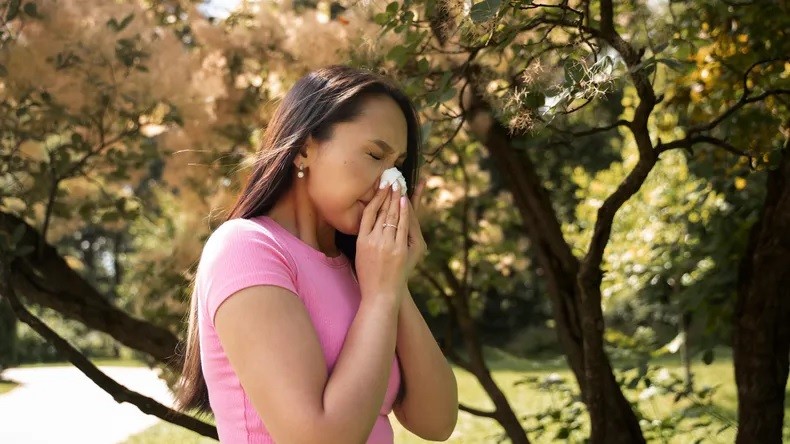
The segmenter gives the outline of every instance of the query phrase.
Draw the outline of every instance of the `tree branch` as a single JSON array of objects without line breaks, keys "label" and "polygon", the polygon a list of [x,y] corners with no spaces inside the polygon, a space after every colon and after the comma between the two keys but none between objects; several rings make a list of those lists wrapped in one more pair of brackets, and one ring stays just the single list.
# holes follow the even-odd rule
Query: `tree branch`
[{"label": "tree branch", "polygon": [[459,410],[461,410],[476,416],[489,418],[496,419],[496,411],[485,411],[470,407],[463,404],[459,403]]},{"label": "tree branch", "polygon": [[11,265],[3,262],[3,267],[0,285],[2,295],[6,297],[18,318],[51,344],[73,364],[97,385],[113,397],[116,402],[120,403],[127,402],[136,406],[144,413],[153,415],[163,420],[190,430],[207,437],[218,439],[216,428],[212,425],[180,412],[174,410],[150,398],[128,389],[105,374],[75,348],[26,309],[15,293],[11,281]]},{"label": "tree branch", "polygon": [[[76,320],[92,329],[106,333],[126,346],[146,353],[156,360],[176,372],[180,372],[182,367],[181,356],[177,354],[178,338],[168,330],[146,321],[134,318],[127,313],[114,306],[88,282],[72,269],[51,245],[45,243],[39,260],[37,254],[18,259],[10,278],[19,292],[29,301],[55,310],[65,317]],[[24,245],[38,245],[40,236],[37,230],[18,217],[7,213],[0,212],[0,233],[11,233],[20,225],[25,226],[25,233],[20,243]]]},{"label": "tree branch", "polygon": [[[419,269],[419,274],[429,282],[437,291],[445,303],[452,319],[457,319],[458,314],[452,300],[451,296],[447,294],[441,284],[435,276],[421,267]],[[460,367],[469,372],[474,374],[471,364],[466,360],[462,358],[456,353],[454,347],[444,347],[445,354],[455,363]],[[449,338],[449,344],[452,344],[452,338]]]},{"label": "tree branch", "polygon": [[613,35],[615,32],[613,20],[614,13],[613,12],[613,5],[612,0],[601,0],[600,3],[601,27],[601,31],[605,34]]},{"label": "tree branch", "polygon": [[656,150],[659,154],[673,149],[682,148],[686,149],[690,151],[693,145],[700,143],[708,143],[722,148],[736,155],[750,158],[751,156],[745,152],[740,150],[723,140],[711,136],[697,135],[699,136],[688,137],[670,142],[665,144],[659,141]]},{"label": "tree branch", "polygon": [[555,127],[554,125],[548,124],[547,127],[556,132],[573,137],[583,137],[593,135],[601,132],[605,132],[616,128],[622,126],[628,127],[631,122],[621,119],[609,125],[576,132]]},{"label": "tree branch", "polygon": [[749,97],[750,91],[745,89],[744,93],[738,101],[719,116],[707,124],[695,126],[689,129],[688,134],[692,135],[709,131],[718,126],[721,122],[744,106],[748,104],[761,101],[771,96],[780,95],[790,95],[790,90],[786,89],[771,89],[765,91],[757,96]]}]

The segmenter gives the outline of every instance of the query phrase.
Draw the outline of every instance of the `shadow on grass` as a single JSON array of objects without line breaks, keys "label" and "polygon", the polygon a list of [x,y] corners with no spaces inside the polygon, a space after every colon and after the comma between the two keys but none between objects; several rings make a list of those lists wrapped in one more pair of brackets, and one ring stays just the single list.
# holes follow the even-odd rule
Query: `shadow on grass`
[{"label": "shadow on grass", "polygon": [[20,384],[12,380],[4,378],[1,374],[0,377],[0,395],[7,393],[12,390],[18,386]]}]

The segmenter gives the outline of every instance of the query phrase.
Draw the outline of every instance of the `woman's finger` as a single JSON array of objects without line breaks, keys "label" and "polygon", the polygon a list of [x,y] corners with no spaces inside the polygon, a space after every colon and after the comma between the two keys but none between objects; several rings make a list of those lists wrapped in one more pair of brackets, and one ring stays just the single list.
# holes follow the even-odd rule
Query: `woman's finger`
[{"label": "woman's finger", "polygon": [[378,191],[363,211],[363,215],[360,227],[360,234],[368,234],[373,230],[379,211],[387,197],[389,196],[390,192],[388,188],[385,188]]},{"label": "woman's finger", "polygon": [[404,197],[405,198],[398,199],[400,208],[399,209],[400,212],[398,226],[396,236],[396,243],[401,245],[408,246],[408,238],[410,230],[410,221],[411,219],[408,198]]},{"label": "woman's finger", "polygon": [[372,231],[376,233],[381,234],[383,230],[383,225],[386,221],[389,210],[391,204],[391,200],[392,196],[391,188],[387,187],[384,191],[386,195],[382,204],[378,211],[374,226]]},{"label": "woman's finger", "polygon": [[[400,190],[396,189],[392,189],[391,196],[389,203],[389,207],[387,210],[386,223],[394,226],[395,227],[389,226],[385,229],[393,230],[397,230],[400,212],[399,203],[401,194]],[[396,233],[392,233],[394,238]]]}]

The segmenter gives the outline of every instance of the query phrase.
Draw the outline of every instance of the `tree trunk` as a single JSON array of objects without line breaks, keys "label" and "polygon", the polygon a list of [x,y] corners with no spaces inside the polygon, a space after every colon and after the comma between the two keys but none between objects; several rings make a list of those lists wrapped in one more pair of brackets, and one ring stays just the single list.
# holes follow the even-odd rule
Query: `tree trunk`
[{"label": "tree trunk", "polygon": [[768,174],[767,193],[760,217],[752,229],[746,252],[740,264],[738,291],[734,330],[734,360],[739,406],[737,443],[754,443],[769,444],[782,442],[785,391],[788,375],[788,356],[790,346],[790,148],[785,144],[779,167]]},{"label": "tree trunk", "polygon": [[0,375],[5,368],[11,367],[17,364],[17,321],[9,302],[5,297],[0,296]]},{"label": "tree trunk", "polygon": [[691,363],[690,340],[690,335],[691,313],[684,310],[681,315],[680,324],[680,332],[683,336],[683,341],[681,345],[681,359],[684,372],[685,392],[689,393],[693,392],[693,375]]},{"label": "tree trunk", "polygon": [[[544,271],[558,336],[591,414],[591,421],[602,421],[602,427],[592,427],[599,430],[598,438],[607,443],[645,443],[637,418],[616,381],[608,358],[603,349],[601,333],[603,328],[600,303],[595,309],[596,300],[600,300],[600,288],[589,288],[591,292],[597,292],[598,298],[593,294],[587,306],[583,306],[577,278],[580,272],[580,264],[563,237],[559,221],[534,166],[528,156],[517,152],[513,147],[510,135],[506,128],[494,118],[489,104],[477,94],[474,79],[470,79],[470,85],[463,100],[463,107],[470,132],[485,145],[512,194],[525,226],[525,230],[536,250],[539,263]],[[583,315],[597,333],[588,338],[582,331]],[[596,384],[588,384],[589,376],[593,376]],[[589,398],[593,392],[598,394]]]}]

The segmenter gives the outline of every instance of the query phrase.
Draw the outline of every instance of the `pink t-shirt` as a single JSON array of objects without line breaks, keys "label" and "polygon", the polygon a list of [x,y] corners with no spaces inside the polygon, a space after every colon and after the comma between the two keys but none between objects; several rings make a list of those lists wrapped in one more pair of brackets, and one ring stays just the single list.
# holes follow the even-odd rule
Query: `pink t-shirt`
[{"label": "pink t-shirt", "polygon": [[[326,361],[328,372],[332,372],[348,331],[360,304],[360,290],[347,256],[329,257],[305,243],[266,215],[248,219],[233,219],[222,224],[211,234],[204,247],[198,267],[195,286],[199,306],[198,317],[201,363],[209,394],[210,404],[215,416],[220,442],[267,444],[274,442],[239,381],[226,356],[214,326],[214,316],[221,303],[239,290],[256,285],[276,285],[287,289],[296,294],[303,303],[313,323]],[[381,410],[367,442],[371,444],[393,444],[393,432],[388,417],[397,394],[401,380],[397,357],[394,356],[387,390]]]}]

